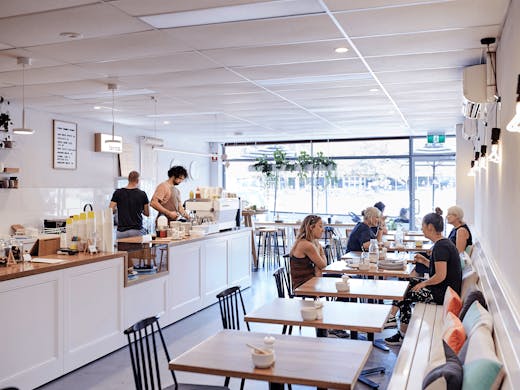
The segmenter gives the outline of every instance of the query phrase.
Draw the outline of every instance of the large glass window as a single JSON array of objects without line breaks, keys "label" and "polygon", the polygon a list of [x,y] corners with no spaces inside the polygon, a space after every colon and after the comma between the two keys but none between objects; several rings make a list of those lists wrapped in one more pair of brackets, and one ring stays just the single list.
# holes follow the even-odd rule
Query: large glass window
[{"label": "large glass window", "polygon": [[[374,139],[252,145],[225,145],[229,163],[225,173],[226,189],[237,194],[249,204],[268,210],[267,219],[292,219],[286,215],[291,214],[296,219],[303,215],[314,213],[346,222],[350,222],[349,213],[359,214],[362,209],[379,201],[386,204],[385,212],[390,221],[405,212],[411,220],[411,228],[420,228],[420,221],[423,215],[438,206],[444,209],[455,203],[455,137],[447,137],[443,143],[429,143],[426,137],[403,137],[391,139]],[[274,163],[273,152],[278,149],[282,150],[291,162],[295,162],[302,151],[312,156],[324,155],[332,158],[338,167],[332,174],[322,169],[310,169],[302,171],[273,170],[268,176],[251,168],[258,157],[268,157],[270,164]]]}]

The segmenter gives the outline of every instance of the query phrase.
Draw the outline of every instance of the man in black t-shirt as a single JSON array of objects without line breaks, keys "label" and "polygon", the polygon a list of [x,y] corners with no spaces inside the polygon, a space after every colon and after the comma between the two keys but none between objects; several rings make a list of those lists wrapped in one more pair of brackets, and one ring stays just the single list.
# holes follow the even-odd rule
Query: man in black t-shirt
[{"label": "man in black t-shirt", "polygon": [[117,238],[122,238],[143,235],[147,233],[143,226],[143,220],[142,215],[149,216],[149,201],[146,193],[138,188],[139,182],[139,172],[133,171],[129,173],[127,186],[116,190],[113,195],[109,206],[117,213],[118,221],[117,234]]}]

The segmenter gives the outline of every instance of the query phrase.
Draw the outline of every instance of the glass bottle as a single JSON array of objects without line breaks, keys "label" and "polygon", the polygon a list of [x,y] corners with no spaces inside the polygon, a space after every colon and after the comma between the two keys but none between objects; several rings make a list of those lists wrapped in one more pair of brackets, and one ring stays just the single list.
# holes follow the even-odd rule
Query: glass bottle
[{"label": "glass bottle", "polygon": [[377,239],[372,239],[370,240],[369,251],[369,255],[368,255],[370,264],[371,263],[377,263],[379,259],[379,248]]}]

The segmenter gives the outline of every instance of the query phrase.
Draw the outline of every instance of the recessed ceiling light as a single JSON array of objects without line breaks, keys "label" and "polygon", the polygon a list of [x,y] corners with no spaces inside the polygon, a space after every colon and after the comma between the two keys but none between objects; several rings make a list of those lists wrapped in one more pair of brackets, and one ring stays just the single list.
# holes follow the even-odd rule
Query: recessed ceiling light
[{"label": "recessed ceiling light", "polygon": [[335,49],[335,52],[338,53],[345,53],[349,51],[349,49],[345,47],[339,47]]},{"label": "recessed ceiling light", "polygon": [[62,32],[58,35],[60,35],[60,37],[72,39],[78,39],[83,37],[84,36],[80,33],[76,32]]},{"label": "recessed ceiling light", "polygon": [[371,92],[379,92],[379,89],[377,88],[372,88],[368,91]]},{"label": "recessed ceiling light", "polygon": [[100,110],[101,108],[101,106],[94,106],[93,109],[96,110]]},{"label": "recessed ceiling light", "polygon": [[163,121],[163,124],[167,125],[171,123],[172,122],[165,120],[167,121]]}]

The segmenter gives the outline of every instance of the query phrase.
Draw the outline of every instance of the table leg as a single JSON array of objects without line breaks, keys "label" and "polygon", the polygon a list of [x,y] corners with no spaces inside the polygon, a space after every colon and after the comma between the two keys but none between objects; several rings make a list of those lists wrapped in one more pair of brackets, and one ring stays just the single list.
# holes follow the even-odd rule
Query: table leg
[{"label": "table leg", "polygon": [[269,390],[284,390],[284,384],[280,383],[269,382]]}]

